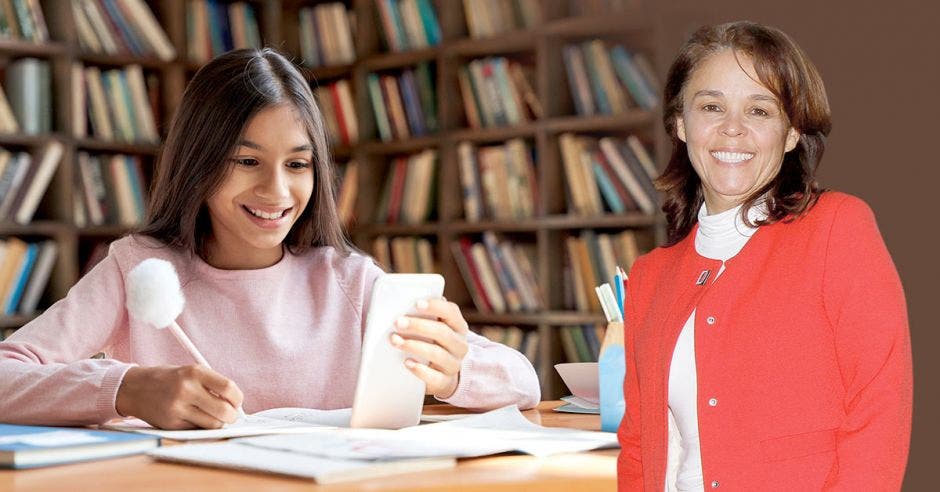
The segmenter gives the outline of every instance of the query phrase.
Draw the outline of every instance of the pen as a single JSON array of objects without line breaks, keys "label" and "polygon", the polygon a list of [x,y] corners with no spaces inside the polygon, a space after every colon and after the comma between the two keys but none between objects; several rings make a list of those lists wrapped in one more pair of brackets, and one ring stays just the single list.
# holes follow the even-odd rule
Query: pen
[{"label": "pen", "polygon": [[[168,327],[167,327],[175,337],[181,344],[197,362],[198,364],[210,369],[211,369],[211,366],[201,353],[195,346],[190,339],[174,320]],[[246,415],[241,405],[236,408],[239,419],[244,419]]]}]

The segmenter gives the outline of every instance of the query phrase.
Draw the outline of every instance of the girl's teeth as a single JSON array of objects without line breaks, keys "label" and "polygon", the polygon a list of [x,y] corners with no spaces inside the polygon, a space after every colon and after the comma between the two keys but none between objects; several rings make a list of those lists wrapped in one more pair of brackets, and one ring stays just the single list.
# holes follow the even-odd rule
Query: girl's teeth
[{"label": "girl's teeth", "polygon": [[262,211],[248,208],[249,212],[258,217],[269,220],[273,220],[282,217],[286,210],[280,212],[274,213],[269,213]]}]

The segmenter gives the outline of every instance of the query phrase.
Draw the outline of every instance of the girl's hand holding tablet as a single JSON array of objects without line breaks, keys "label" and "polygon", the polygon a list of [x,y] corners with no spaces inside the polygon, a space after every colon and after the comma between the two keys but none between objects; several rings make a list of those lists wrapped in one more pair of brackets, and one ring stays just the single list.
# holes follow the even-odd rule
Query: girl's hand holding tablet
[{"label": "girl's hand holding tablet", "polygon": [[396,321],[395,332],[390,337],[392,345],[412,356],[405,360],[406,367],[426,384],[426,393],[443,400],[451,396],[457,388],[462,362],[468,351],[467,335],[468,325],[463,317],[459,306],[442,298],[417,302],[417,309],[424,317],[403,316]]}]

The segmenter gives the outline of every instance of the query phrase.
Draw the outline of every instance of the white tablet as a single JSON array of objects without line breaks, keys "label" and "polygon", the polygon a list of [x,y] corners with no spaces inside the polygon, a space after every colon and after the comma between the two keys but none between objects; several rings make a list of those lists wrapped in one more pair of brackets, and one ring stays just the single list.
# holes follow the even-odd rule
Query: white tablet
[{"label": "white tablet", "polygon": [[394,330],[394,321],[404,315],[416,314],[416,301],[423,299],[439,298],[443,293],[445,279],[437,274],[386,274],[375,281],[366,322],[358,378],[351,415],[350,427],[361,427],[396,429],[418,424],[425,396],[425,383],[404,366],[405,353],[391,345],[389,336]]}]

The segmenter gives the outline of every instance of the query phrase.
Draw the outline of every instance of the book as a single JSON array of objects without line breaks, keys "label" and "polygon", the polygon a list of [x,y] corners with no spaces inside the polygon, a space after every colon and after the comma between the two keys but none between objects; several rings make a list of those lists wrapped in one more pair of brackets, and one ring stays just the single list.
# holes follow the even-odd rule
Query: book
[{"label": "book", "polygon": [[80,428],[50,427],[0,424],[0,468],[22,469],[130,455],[144,452],[160,446],[159,439],[151,436]]},{"label": "book", "polygon": [[20,304],[17,312],[21,314],[29,314],[34,312],[43,293],[47,284],[52,270],[54,266],[58,251],[58,244],[55,240],[49,239],[40,243],[35,263],[24,290]]},{"label": "book", "polygon": [[46,144],[32,180],[26,184],[24,194],[18,208],[14,208],[14,220],[20,224],[29,224],[61,160],[64,150],[63,144],[54,140]]}]

